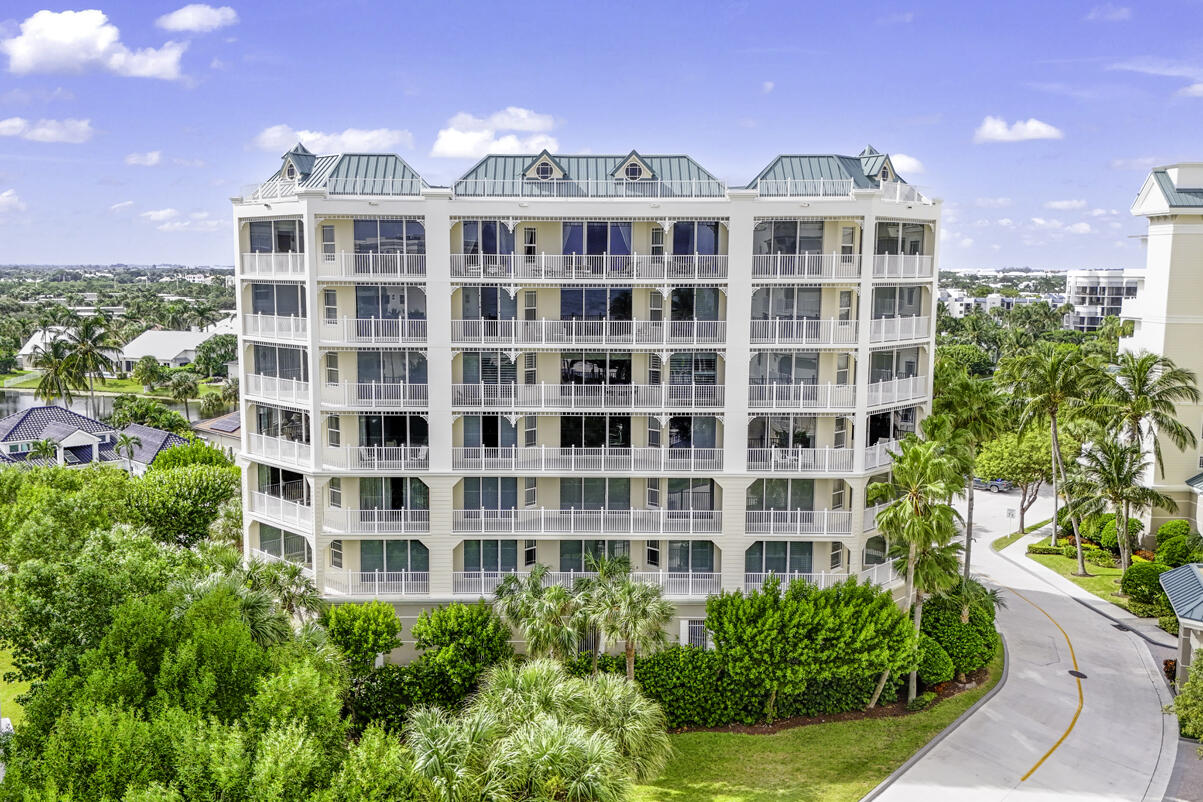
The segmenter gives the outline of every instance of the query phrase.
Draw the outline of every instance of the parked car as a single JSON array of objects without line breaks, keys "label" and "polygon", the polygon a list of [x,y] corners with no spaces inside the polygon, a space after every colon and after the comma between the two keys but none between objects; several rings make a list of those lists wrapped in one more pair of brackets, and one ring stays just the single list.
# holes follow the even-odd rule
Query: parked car
[{"label": "parked car", "polygon": [[1014,489],[1014,485],[1010,481],[1002,479],[986,479],[975,477],[973,483],[975,489],[980,489],[987,490],[992,493],[1008,492]]}]

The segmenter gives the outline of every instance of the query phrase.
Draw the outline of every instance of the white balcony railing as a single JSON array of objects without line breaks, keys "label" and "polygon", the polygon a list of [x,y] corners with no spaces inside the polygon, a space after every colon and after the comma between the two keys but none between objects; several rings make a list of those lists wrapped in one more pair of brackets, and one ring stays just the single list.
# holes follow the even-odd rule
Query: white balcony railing
[{"label": "white balcony railing", "polygon": [[286,563],[300,566],[306,576],[313,578],[313,570],[306,554],[302,553],[286,553],[282,555],[278,555],[256,548],[249,548],[248,553],[249,558],[269,563]]},{"label": "white balcony railing", "polygon": [[821,384],[758,384],[749,386],[749,406],[753,408],[784,409],[851,409],[855,407],[855,387],[851,385]]},{"label": "white balcony railing", "polygon": [[624,448],[609,447],[589,448],[536,447],[457,447],[453,449],[452,467],[457,470],[484,471],[576,473],[612,472],[616,473],[717,471],[723,468],[723,450],[715,448],[662,448],[646,447]]},{"label": "white balcony railing", "polygon": [[854,280],[860,278],[861,258],[860,254],[822,254],[818,253],[788,254],[755,254],[752,258],[752,276],[754,280],[763,279],[833,279]]},{"label": "white balcony railing", "polygon": [[454,510],[452,530],[457,533],[572,534],[715,534],[721,531],[721,511],[711,510],[618,509],[612,510],[590,510],[529,508],[508,510]]},{"label": "white balcony railing", "polygon": [[868,405],[870,406],[924,399],[928,391],[927,376],[912,376],[871,383],[868,386]]},{"label": "white balcony railing", "polygon": [[853,186],[852,179],[806,179],[789,178],[785,179],[758,179],[757,188],[760,197],[811,197],[822,198],[851,197]]},{"label": "white balcony railing", "polygon": [[420,319],[351,318],[323,319],[321,327],[321,338],[323,342],[336,344],[349,343],[374,344],[425,343],[427,336],[427,320]]},{"label": "white balcony railing", "polygon": [[578,346],[591,345],[718,345],[726,342],[726,321],[692,321],[548,320],[533,321],[457,319],[452,321],[452,343],[526,344],[540,344]]},{"label": "white balcony railing", "polygon": [[458,407],[517,409],[578,410],[609,409],[711,409],[723,407],[726,389],[721,385],[586,385],[564,384],[454,384],[452,405]]},{"label": "white balcony railing", "polygon": [[374,253],[362,253],[340,252],[336,254],[324,255],[317,260],[318,276],[328,278],[395,278],[424,277],[426,273],[426,254]]},{"label": "white balcony railing", "polygon": [[259,184],[244,186],[241,195],[242,202],[250,202],[295,196],[299,190],[320,192],[324,190],[327,195],[377,195],[400,196],[421,196],[423,182],[418,178],[375,178],[346,176],[327,179],[325,185],[302,186],[300,182],[281,177]]},{"label": "white balcony railing", "polygon": [[284,438],[252,433],[248,433],[248,447],[252,457],[261,457],[286,462],[305,467],[311,463],[312,457],[312,450],[309,444]]},{"label": "white balcony railing", "polygon": [[405,534],[430,532],[430,515],[428,510],[408,509],[380,509],[328,508],[324,511],[323,520],[326,529],[340,533],[359,534]]},{"label": "white balcony railing", "polygon": [[[634,571],[629,575],[636,581],[656,585],[664,589],[664,595],[670,597],[702,597],[718,594],[721,590],[719,574],[707,572]],[[528,572],[461,572],[453,572],[453,593],[457,595],[489,596],[495,593],[497,588],[506,577],[512,575],[522,578],[529,576]],[[546,573],[544,580],[545,585],[559,584],[571,589],[578,581],[597,577],[593,572],[560,571]]]},{"label": "white balcony railing", "polygon": [[287,525],[302,527],[311,527],[313,522],[313,511],[311,506],[262,492],[252,491],[249,495],[249,507],[251,512],[270,517]]},{"label": "white balcony railing", "polygon": [[893,181],[880,181],[881,200],[888,202],[903,203],[916,203],[924,205],[932,205],[932,200],[921,193],[918,187],[903,182]]},{"label": "white balcony railing", "polygon": [[883,440],[865,449],[865,469],[870,470],[888,466],[892,463],[893,458],[890,452],[896,452],[898,448],[898,440]]},{"label": "white balcony railing", "polygon": [[933,274],[933,257],[928,255],[878,254],[873,256],[873,276],[880,278],[931,278]]},{"label": "white balcony railing", "polygon": [[749,534],[841,536],[852,535],[852,512],[844,510],[768,510],[756,511],[750,510],[745,512],[746,518],[746,532]]},{"label": "white balcony railing", "polygon": [[932,334],[929,316],[921,316],[875,318],[871,321],[870,334],[870,341],[876,343],[901,341],[930,338]]},{"label": "white balcony railing", "polygon": [[322,393],[322,402],[332,406],[351,409],[378,409],[382,408],[425,409],[428,405],[428,384],[360,382],[325,383]]},{"label": "white balcony railing", "polygon": [[242,391],[245,395],[283,402],[300,403],[308,403],[309,393],[309,383],[305,381],[268,376],[257,374],[247,374]]},{"label": "white balcony railing", "polygon": [[854,345],[857,341],[857,322],[853,320],[817,319],[777,319],[773,320],[751,320],[751,342],[757,344]]},{"label": "white balcony railing", "polygon": [[865,508],[862,526],[863,531],[869,531],[877,529],[877,515],[887,506],[886,502]]},{"label": "white balcony railing", "polygon": [[595,281],[662,281],[667,279],[682,280],[721,281],[728,277],[728,255],[691,254],[651,255],[643,254],[621,255],[569,255],[540,253],[531,255],[500,254],[496,255],[451,254],[451,275],[453,279],[517,279],[533,281],[559,281],[572,280]]},{"label": "white balcony railing", "polygon": [[414,470],[425,470],[429,468],[429,448],[425,446],[343,446],[323,448],[323,458],[329,467],[339,469],[388,472]]},{"label": "white balcony railing", "polygon": [[327,568],[323,573],[326,594],[359,598],[384,599],[398,597],[429,595],[429,573],[408,571],[400,572],[368,571],[351,571]]},{"label": "white balcony railing", "polygon": [[747,450],[747,470],[757,472],[774,472],[787,473],[818,472],[827,473],[850,472],[854,467],[854,450],[849,448],[752,448]]},{"label": "white balcony railing", "polygon": [[725,198],[726,186],[718,180],[657,179],[627,180],[620,178],[579,180],[567,178],[541,180],[524,177],[489,179],[461,179],[454,184],[454,194],[458,197],[513,197],[563,199],[600,197],[641,199],[654,198]]},{"label": "white balcony railing", "polygon": [[284,253],[243,253],[241,260],[242,274],[247,277],[273,277],[300,278],[304,276],[305,270],[305,253],[286,252]]},{"label": "white balcony railing", "polygon": [[890,561],[869,567],[858,574],[858,580],[862,585],[866,582],[882,587],[889,587],[900,582],[902,578],[896,568],[894,561]]},{"label": "white balcony railing", "polygon": [[283,316],[256,314],[248,314],[243,316],[244,324],[244,334],[248,336],[290,340],[305,340],[308,335],[308,318],[299,316]]},{"label": "white balcony railing", "polygon": [[766,580],[771,576],[777,576],[783,588],[794,582],[805,582],[821,589],[835,586],[848,580],[853,575],[846,573],[814,572],[753,572],[745,573],[744,590],[749,593],[762,589]]}]

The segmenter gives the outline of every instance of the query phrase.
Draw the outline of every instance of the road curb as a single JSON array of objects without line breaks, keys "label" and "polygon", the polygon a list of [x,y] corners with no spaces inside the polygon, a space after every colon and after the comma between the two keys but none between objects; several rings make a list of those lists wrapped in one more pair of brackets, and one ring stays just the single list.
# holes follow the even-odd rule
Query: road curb
[{"label": "road curb", "polygon": [[1010,663],[1005,637],[999,632],[999,637],[1004,657],[1002,674],[998,682],[979,700],[924,745],[878,785],[861,798],[860,802],[868,802],[875,799],[890,787],[900,777],[917,763],[1002,690],[1008,679]]}]

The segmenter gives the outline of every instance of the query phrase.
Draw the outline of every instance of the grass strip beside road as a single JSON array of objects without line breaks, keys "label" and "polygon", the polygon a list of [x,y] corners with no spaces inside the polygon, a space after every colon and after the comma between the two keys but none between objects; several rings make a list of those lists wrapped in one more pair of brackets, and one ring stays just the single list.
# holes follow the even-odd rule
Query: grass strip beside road
[{"label": "grass strip beside road", "polygon": [[1039,529],[1051,522],[1051,518],[1027,526],[1024,531],[1017,531],[1011,534],[1000,537],[994,540],[991,545],[993,550],[999,551],[1014,543],[1023,536]]}]

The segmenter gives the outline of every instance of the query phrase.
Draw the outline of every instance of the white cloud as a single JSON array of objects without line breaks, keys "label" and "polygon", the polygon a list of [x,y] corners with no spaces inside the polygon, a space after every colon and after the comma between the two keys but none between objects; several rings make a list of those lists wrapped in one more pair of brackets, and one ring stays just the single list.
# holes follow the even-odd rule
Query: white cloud
[{"label": "white cloud", "polygon": [[181,166],[198,168],[206,166],[206,161],[199,159],[188,159],[176,157],[172,159],[173,163]]},{"label": "white cloud", "polygon": [[1085,200],[1077,199],[1072,199],[1068,200],[1057,200],[1044,203],[1044,208],[1052,210],[1072,210],[1084,208],[1087,205]]},{"label": "white cloud", "polygon": [[1079,222],[1069,225],[1066,229],[1068,232],[1078,234],[1084,234],[1091,233],[1092,229],[1089,223],[1085,222]]},{"label": "white cloud", "polygon": [[0,214],[24,211],[26,207],[25,203],[20,199],[15,190],[10,188],[0,192]]},{"label": "white cloud", "polygon": [[908,174],[922,174],[925,170],[924,165],[917,158],[900,153],[890,155],[892,163],[899,173]]},{"label": "white cloud", "polygon": [[1017,121],[1009,125],[1002,117],[987,116],[975,131],[973,139],[974,143],[1001,142],[1014,142],[1044,139],[1062,139],[1064,135],[1061,130],[1049,124],[1034,118]]},{"label": "white cloud", "polygon": [[173,208],[163,208],[165,209],[152,210],[141,213],[141,217],[153,222],[158,222],[170,220],[178,216],[178,211]]},{"label": "white cloud", "polygon": [[1063,223],[1057,219],[1049,219],[1038,217],[1034,217],[1029,220],[1034,228],[1045,230],[1058,230],[1063,228]]},{"label": "white cloud", "polygon": [[124,160],[126,165],[137,166],[154,166],[160,164],[162,155],[161,151],[156,150],[143,153],[131,153],[126,156]]},{"label": "white cloud", "polygon": [[410,149],[415,145],[412,133],[407,130],[382,128],[374,129],[347,128],[341,132],[328,133],[319,131],[294,129],[287,125],[281,124],[264,129],[254,138],[254,145],[259,149],[283,153],[300,141],[309,149],[319,153],[385,151],[400,145]]},{"label": "white cloud", "polygon": [[[554,117],[518,107],[508,107],[483,119],[462,111],[452,117],[445,128],[439,130],[431,152],[433,157],[454,158],[477,158],[489,153],[515,153],[559,149],[558,141],[547,133],[555,124]],[[524,137],[505,131],[515,131],[531,135]]]},{"label": "white cloud", "polygon": [[772,92],[775,87],[775,82],[771,81],[764,81],[762,84],[761,90],[763,94],[767,94]]},{"label": "white cloud", "polygon": [[36,142],[80,144],[89,140],[94,132],[88,119],[65,119],[61,120],[41,119],[33,123],[20,116],[0,120],[0,136],[14,136]]},{"label": "white cloud", "polygon": [[1093,208],[1088,214],[1093,217],[1115,216],[1119,214],[1118,210],[1112,209],[1111,210],[1100,208]]},{"label": "white cloud", "polygon": [[958,244],[962,247],[968,248],[973,246],[974,242],[973,238],[965,237],[960,240]]},{"label": "white cloud", "polygon": [[1010,228],[1014,226],[1014,221],[1009,218],[1001,218],[997,220],[997,226],[1004,228]]},{"label": "white cloud", "polygon": [[224,224],[222,220],[194,219],[188,220],[174,220],[163,223],[156,227],[158,230],[168,232],[209,232],[218,230],[222,228]]},{"label": "white cloud", "polygon": [[1116,22],[1129,20],[1132,16],[1132,10],[1128,7],[1117,6],[1109,1],[1101,5],[1093,7],[1084,19],[1091,21]]},{"label": "white cloud", "polygon": [[988,227],[992,224],[988,219],[984,218],[980,218],[975,220],[973,224],[974,228],[983,228]]},{"label": "white cloud", "polygon": [[215,7],[205,4],[194,3],[162,16],[156,20],[156,26],[162,29],[175,32],[183,32],[206,33],[238,22],[238,16],[234,9],[227,6]]},{"label": "white cloud", "polygon": [[1134,170],[1147,170],[1155,166],[1163,160],[1159,157],[1153,156],[1145,156],[1147,157],[1125,158],[1115,159],[1111,160],[1110,165],[1113,169]]},{"label": "white cloud", "polygon": [[1203,82],[1202,82],[1189,85],[1179,90],[1177,94],[1189,97],[1203,97]]},{"label": "white cloud", "polygon": [[980,197],[975,200],[975,205],[982,208],[1003,208],[1012,205],[1012,199],[1008,197]]},{"label": "white cloud", "polygon": [[204,220],[210,217],[210,213],[206,211],[201,211],[199,212],[194,212],[189,214],[189,217],[193,220]]},{"label": "white cloud", "polygon": [[130,200],[119,202],[114,204],[109,207],[109,212],[116,213],[132,207],[134,205],[134,201]]},{"label": "white cloud", "polygon": [[47,10],[38,11],[21,23],[18,35],[0,41],[0,51],[9,56],[9,72],[21,74],[47,72],[83,72],[90,69],[102,69],[125,77],[144,77],[171,80],[180,78],[180,60],[188,44],[168,41],[159,48],[132,50],[120,41],[119,29],[110,23],[103,11],[93,10],[55,12]]}]

